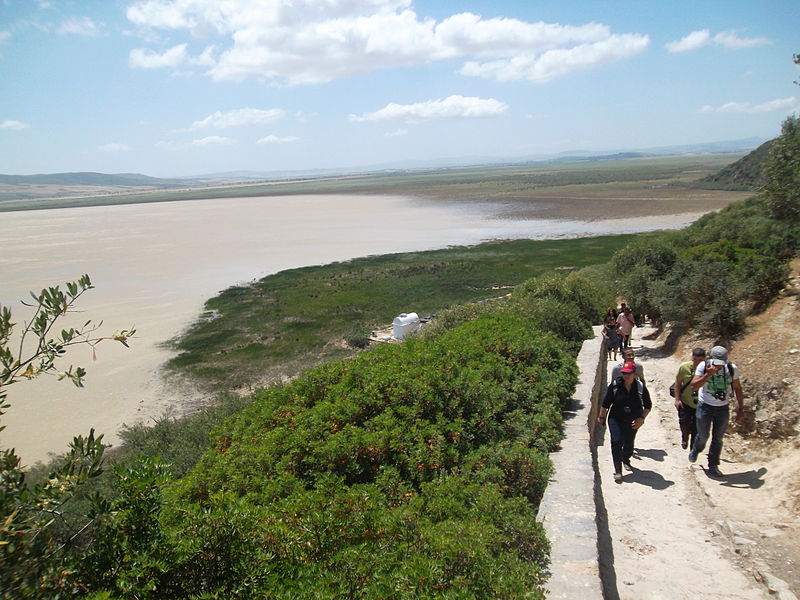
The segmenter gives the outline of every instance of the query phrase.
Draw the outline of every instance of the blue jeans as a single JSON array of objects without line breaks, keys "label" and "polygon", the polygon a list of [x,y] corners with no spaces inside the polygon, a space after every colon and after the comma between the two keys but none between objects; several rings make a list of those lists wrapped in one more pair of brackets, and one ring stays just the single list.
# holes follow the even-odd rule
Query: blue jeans
[{"label": "blue jeans", "polygon": [[703,403],[699,403],[696,412],[696,423],[697,433],[692,448],[698,456],[703,450],[709,437],[709,433],[711,430],[711,440],[708,455],[708,463],[710,467],[719,465],[724,435],[728,427],[730,410],[729,405],[719,406],[713,406]]}]

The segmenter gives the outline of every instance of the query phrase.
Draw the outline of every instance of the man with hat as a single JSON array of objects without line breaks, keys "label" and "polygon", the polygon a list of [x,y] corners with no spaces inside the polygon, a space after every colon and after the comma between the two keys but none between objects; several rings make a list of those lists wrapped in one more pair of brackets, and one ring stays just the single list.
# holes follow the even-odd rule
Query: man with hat
[{"label": "man with hat", "polygon": [[723,437],[727,429],[730,415],[729,406],[732,391],[738,403],[736,418],[738,423],[744,419],[743,404],[743,395],[738,369],[734,364],[728,361],[728,350],[722,346],[714,346],[710,352],[710,360],[698,363],[691,385],[692,389],[699,390],[696,417],[697,434],[689,454],[689,461],[693,463],[703,450],[711,432],[711,438],[708,455],[708,474],[717,477],[723,476],[719,468]]}]

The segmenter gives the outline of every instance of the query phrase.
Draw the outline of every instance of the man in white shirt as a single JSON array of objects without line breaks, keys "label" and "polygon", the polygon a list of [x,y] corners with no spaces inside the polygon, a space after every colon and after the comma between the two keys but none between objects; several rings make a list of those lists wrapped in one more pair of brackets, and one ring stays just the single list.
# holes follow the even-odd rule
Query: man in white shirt
[{"label": "man in white shirt", "polygon": [[731,395],[735,396],[738,404],[736,417],[737,423],[744,419],[743,404],[743,391],[741,386],[738,368],[734,364],[729,362],[727,349],[721,346],[716,346],[711,349],[709,361],[698,363],[691,385],[692,389],[698,390],[698,403],[696,415],[697,434],[689,454],[689,461],[693,463],[703,450],[711,432],[711,439],[708,455],[708,474],[717,477],[722,476],[719,465],[724,435],[727,429],[730,416],[729,406]]}]

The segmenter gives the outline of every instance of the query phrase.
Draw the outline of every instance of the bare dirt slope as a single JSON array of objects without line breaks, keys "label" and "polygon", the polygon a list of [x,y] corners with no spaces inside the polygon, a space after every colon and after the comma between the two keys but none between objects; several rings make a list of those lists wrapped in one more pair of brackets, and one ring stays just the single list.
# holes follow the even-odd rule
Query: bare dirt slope
[{"label": "bare dirt slope", "polygon": [[778,598],[788,600],[800,595],[800,519],[798,515],[798,475],[800,471],[800,450],[786,418],[782,421],[780,438],[769,423],[783,407],[789,412],[798,406],[795,381],[798,339],[798,304],[791,293],[749,324],[749,333],[731,347],[731,359],[740,365],[749,417],[745,426],[728,431],[721,468],[725,476],[716,480],[705,473],[705,455],[691,466],[686,451],[681,449],[677,417],[668,389],[680,363],[694,345],[713,345],[705,340],[683,339],[674,354],[665,346],[665,336],[655,338],[652,328],[634,329],[634,346],[645,369],[646,380],[654,401],[653,411],[638,435],[632,473],[626,473],[623,484],[614,484],[607,432],[597,452],[605,514],[600,514],[602,560],[607,582],[606,598],[631,599]]}]

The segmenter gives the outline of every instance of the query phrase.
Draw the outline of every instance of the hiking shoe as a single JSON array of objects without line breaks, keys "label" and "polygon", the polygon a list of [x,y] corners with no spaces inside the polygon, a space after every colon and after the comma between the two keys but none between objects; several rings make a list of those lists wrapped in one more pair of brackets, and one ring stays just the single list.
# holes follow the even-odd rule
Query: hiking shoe
[{"label": "hiking shoe", "polygon": [[690,463],[692,463],[696,462],[698,455],[698,453],[693,449],[689,452],[688,459]]},{"label": "hiking shoe", "polygon": [[724,475],[723,474],[717,466],[709,466],[707,470],[707,473],[714,477],[721,477]]},{"label": "hiking shoe", "polygon": [[614,481],[617,483],[622,483],[623,479],[622,473],[616,472],[613,475]]},{"label": "hiking shoe", "polygon": [[624,468],[628,471],[633,471],[633,468],[629,461],[625,461],[627,462],[623,462],[623,464]]}]

